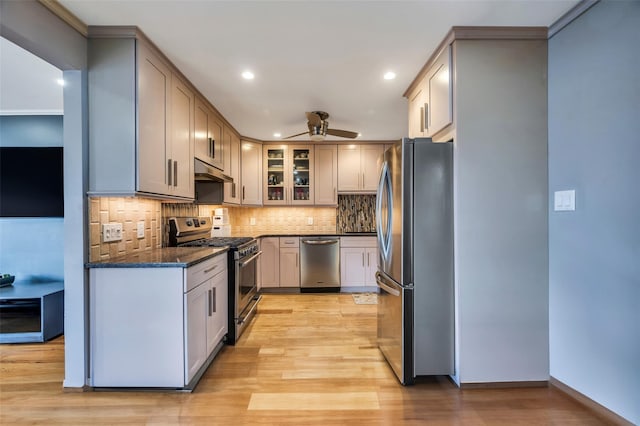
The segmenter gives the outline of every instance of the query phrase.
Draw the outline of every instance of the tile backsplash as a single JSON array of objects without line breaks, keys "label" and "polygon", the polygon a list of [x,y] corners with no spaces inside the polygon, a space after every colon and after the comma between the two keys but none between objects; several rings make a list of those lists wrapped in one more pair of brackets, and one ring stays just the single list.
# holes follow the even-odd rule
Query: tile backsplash
[{"label": "tile backsplash", "polygon": [[[129,197],[90,197],[89,202],[89,216],[90,220],[89,227],[89,261],[99,261],[125,254],[129,254],[153,248],[161,247],[162,243],[161,229],[162,223],[161,201]],[[109,242],[102,242],[102,224],[115,222],[123,224],[123,237],[121,241]],[[137,221],[144,221],[144,238],[137,238]]]},{"label": "tile backsplash", "polygon": [[340,233],[355,232],[375,232],[375,209],[376,195],[341,195],[338,196],[337,221],[337,230]]},{"label": "tile backsplash", "polygon": [[[228,208],[232,235],[247,235],[252,236],[270,234],[331,234],[336,233],[336,209],[332,207],[257,207],[253,208],[245,207],[215,206],[200,205],[198,215],[203,216],[212,216],[213,209],[220,207]],[[313,223],[309,225],[309,217]],[[255,220],[255,224],[251,225],[253,219]]]}]

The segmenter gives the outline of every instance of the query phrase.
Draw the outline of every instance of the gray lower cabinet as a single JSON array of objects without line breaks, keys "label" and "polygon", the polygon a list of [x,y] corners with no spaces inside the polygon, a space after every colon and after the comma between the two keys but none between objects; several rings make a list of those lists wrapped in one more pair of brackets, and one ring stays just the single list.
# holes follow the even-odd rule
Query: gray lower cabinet
[{"label": "gray lower cabinet", "polygon": [[189,388],[193,386],[206,367],[227,331],[227,278],[226,253],[187,268],[177,267],[152,267],[90,268],[90,385],[96,387],[128,387]]}]

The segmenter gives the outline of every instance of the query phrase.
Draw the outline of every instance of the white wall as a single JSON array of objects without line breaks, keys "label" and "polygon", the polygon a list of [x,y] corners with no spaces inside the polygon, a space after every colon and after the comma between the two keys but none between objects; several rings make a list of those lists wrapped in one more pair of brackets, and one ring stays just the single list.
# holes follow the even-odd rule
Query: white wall
[{"label": "white wall", "polygon": [[549,40],[549,193],[551,201],[554,191],[576,189],[576,210],[571,212],[549,212],[550,354],[550,370],[553,377],[636,424],[640,424],[640,27],[640,1],[601,1]]},{"label": "white wall", "polygon": [[87,46],[86,38],[69,26],[37,1],[0,1],[0,35],[64,71],[63,77],[67,82],[64,88],[64,122],[63,126],[65,197],[64,240],[65,319],[65,387],[84,387],[87,378],[88,350],[87,335],[88,323],[86,309],[88,303],[86,271],[83,266],[87,256],[86,187],[87,130],[88,122],[86,103],[86,80]]}]

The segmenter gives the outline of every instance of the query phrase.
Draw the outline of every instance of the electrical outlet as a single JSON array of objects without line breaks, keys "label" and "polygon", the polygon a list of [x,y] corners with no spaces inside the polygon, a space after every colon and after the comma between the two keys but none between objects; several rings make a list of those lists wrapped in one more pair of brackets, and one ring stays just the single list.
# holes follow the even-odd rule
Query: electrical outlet
[{"label": "electrical outlet", "polygon": [[103,237],[103,242],[109,242],[118,241],[122,240],[122,223],[108,223],[102,225]]},{"label": "electrical outlet", "polygon": [[256,225],[256,219],[255,217],[251,217],[250,220],[250,225]]},{"label": "electrical outlet", "polygon": [[314,221],[313,222],[313,217],[308,217],[307,220],[307,224],[309,225],[313,225]]},{"label": "electrical outlet", "polygon": [[137,224],[137,239],[144,238],[145,234],[145,222],[143,221],[138,221]]}]

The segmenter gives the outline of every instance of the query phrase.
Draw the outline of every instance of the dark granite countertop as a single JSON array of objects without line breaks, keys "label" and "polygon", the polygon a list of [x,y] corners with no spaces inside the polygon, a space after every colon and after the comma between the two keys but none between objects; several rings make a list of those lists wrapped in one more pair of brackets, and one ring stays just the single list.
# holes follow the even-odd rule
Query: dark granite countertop
[{"label": "dark granite countertop", "polygon": [[374,232],[360,232],[358,233],[346,233],[322,234],[318,233],[300,234],[302,233],[294,234],[260,234],[255,236],[254,238],[277,237],[362,237],[375,237],[377,234]]},{"label": "dark granite countertop", "polygon": [[201,262],[228,251],[228,247],[217,248],[205,247],[207,248],[195,247],[167,247],[143,251],[138,253],[120,256],[102,261],[90,262],[86,264],[86,268],[136,268],[159,267],[188,267]]}]

